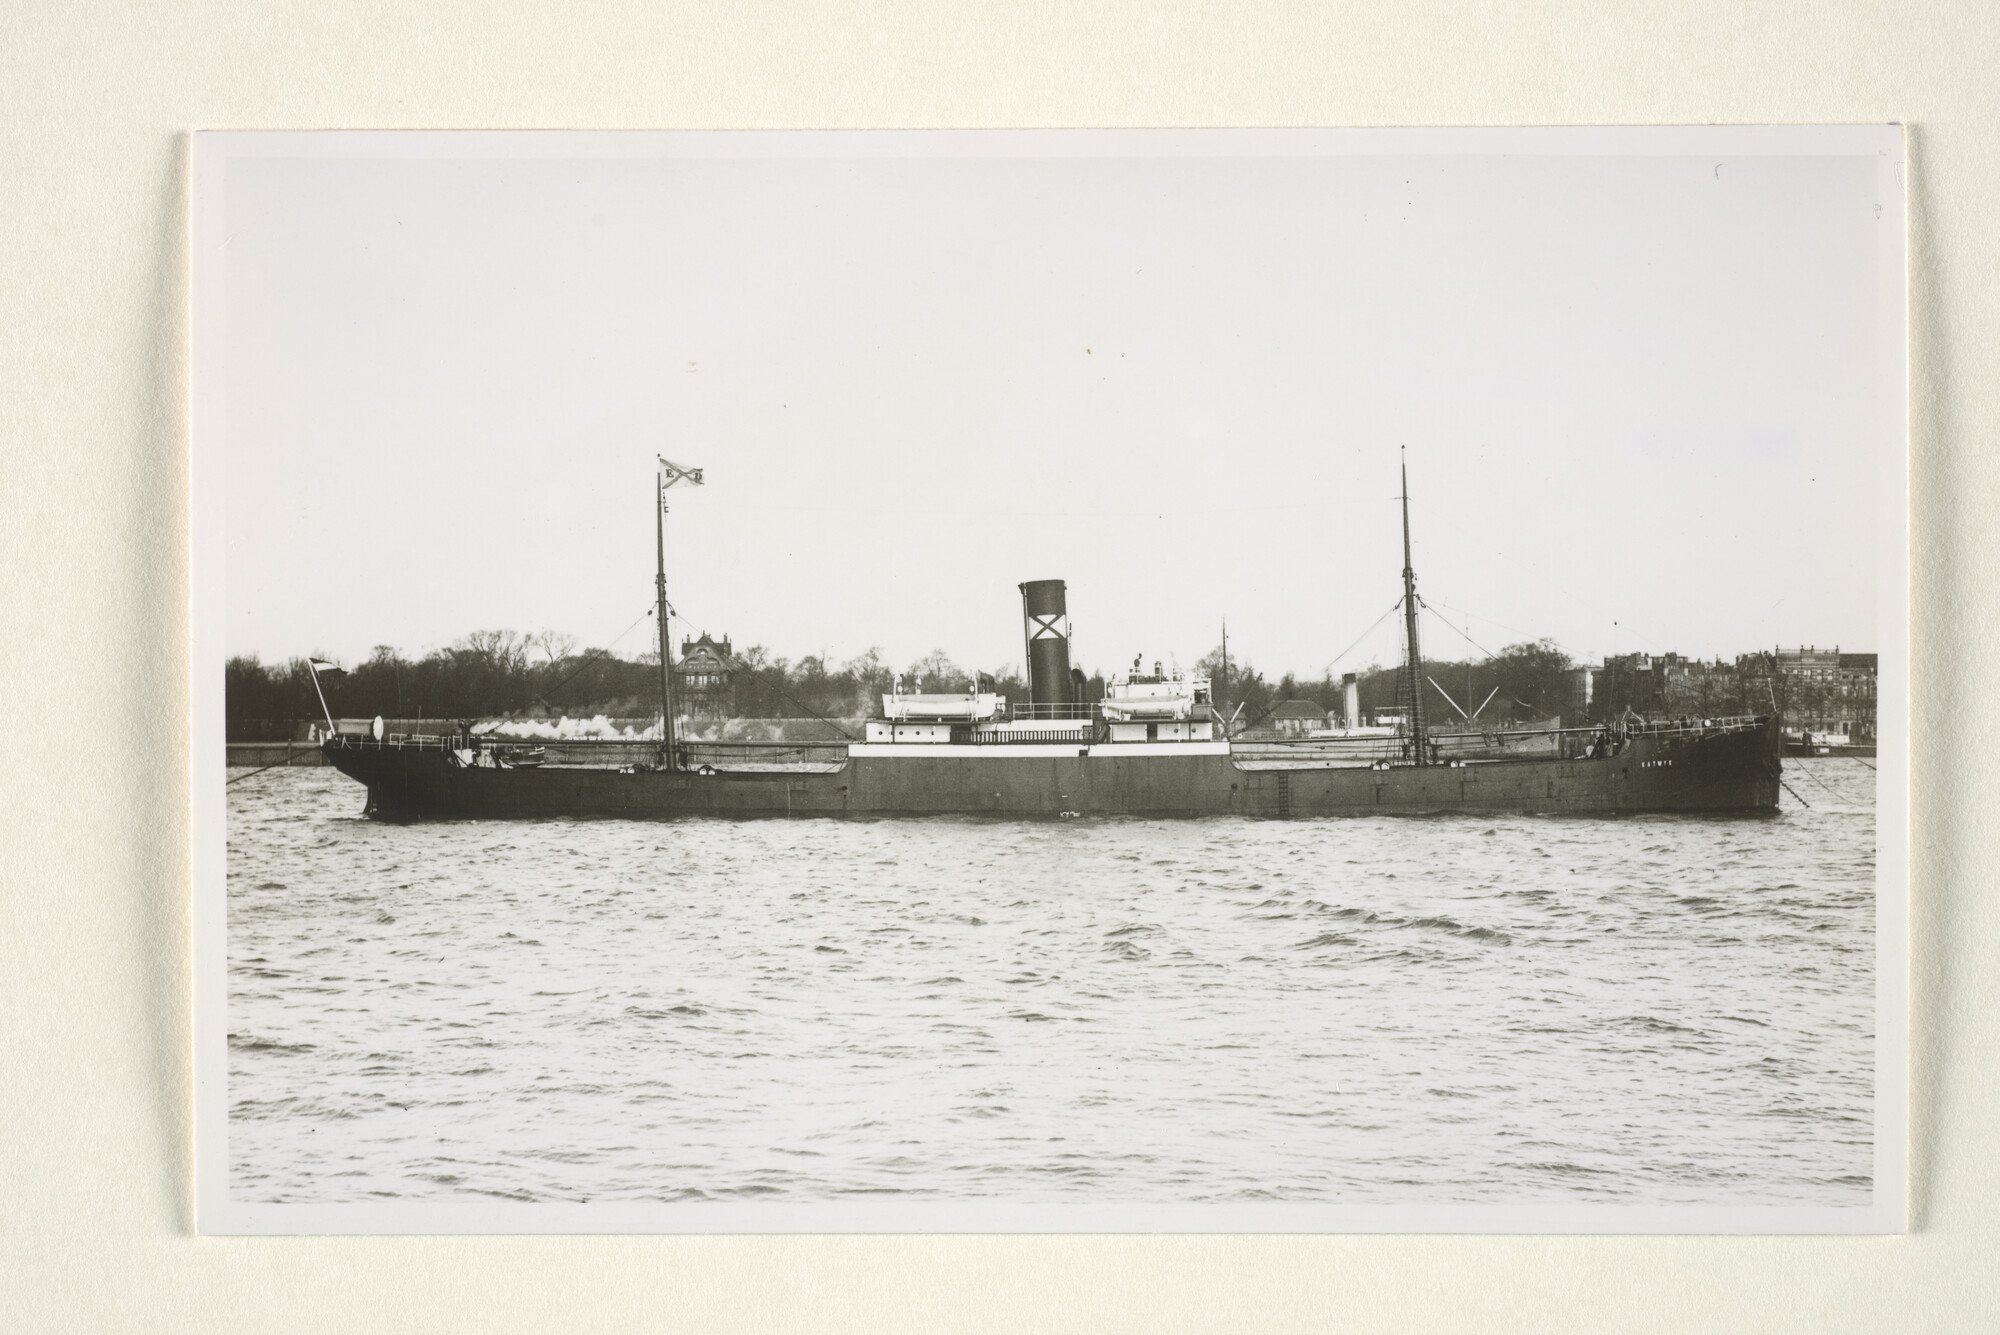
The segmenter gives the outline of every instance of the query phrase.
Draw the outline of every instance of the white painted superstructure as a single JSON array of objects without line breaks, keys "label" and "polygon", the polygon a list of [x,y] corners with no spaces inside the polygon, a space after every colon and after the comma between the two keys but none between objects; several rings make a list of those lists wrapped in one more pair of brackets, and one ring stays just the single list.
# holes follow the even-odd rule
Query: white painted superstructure
[{"label": "white painted superstructure", "polygon": [[1207,677],[1184,674],[1177,668],[1167,672],[1157,661],[1151,674],[1142,673],[1140,659],[1135,659],[1132,671],[1113,678],[1099,707],[1112,742],[1199,742],[1213,740],[1214,730],[1211,684]]},{"label": "white painted superstructure", "polygon": [[1216,732],[1209,678],[1154,666],[1153,674],[1142,673],[1137,659],[1131,672],[1114,677],[1099,703],[1031,704],[1010,709],[1005,696],[972,688],[963,693],[918,693],[904,690],[902,680],[883,698],[884,718],[866,722],[864,741],[855,747],[854,754],[905,754],[904,747],[923,747],[922,754],[946,754],[961,748],[984,755],[991,746],[1004,746],[1011,757],[1038,754],[1051,745],[1065,754],[1142,754],[1150,747],[1185,747],[1215,742]]}]

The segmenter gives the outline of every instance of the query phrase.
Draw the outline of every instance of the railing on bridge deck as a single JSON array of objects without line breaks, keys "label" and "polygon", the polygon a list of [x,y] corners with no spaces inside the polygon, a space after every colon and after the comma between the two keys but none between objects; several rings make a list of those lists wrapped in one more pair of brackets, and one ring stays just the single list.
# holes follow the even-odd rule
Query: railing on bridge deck
[{"label": "railing on bridge deck", "polygon": [[1010,707],[1011,718],[1015,721],[1061,721],[1065,720],[1090,721],[1096,719],[1098,712],[1098,704],[1094,702],[1078,702],[1074,703],[1017,703]]}]

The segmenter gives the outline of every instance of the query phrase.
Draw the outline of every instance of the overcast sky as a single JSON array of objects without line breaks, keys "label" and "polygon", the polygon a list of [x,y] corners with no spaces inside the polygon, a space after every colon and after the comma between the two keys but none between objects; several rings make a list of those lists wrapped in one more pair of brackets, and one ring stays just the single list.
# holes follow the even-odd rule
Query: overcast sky
[{"label": "overcast sky", "polygon": [[[706,469],[707,486],[675,494],[669,530],[670,592],[687,623],[789,656],[881,649],[900,665],[936,647],[985,668],[1020,660],[1019,581],[1064,578],[1084,666],[1204,654],[1227,617],[1233,658],[1316,677],[1399,596],[1398,449],[1407,446],[1419,591],[1487,648],[1548,636],[1580,658],[1638,649],[1724,656],[1780,642],[1874,649],[1882,453],[1902,412],[1881,370],[1902,312],[1884,309],[1881,258],[1901,215],[1871,155],[1253,154],[1012,156],[821,154],[822,139],[740,157],[675,147],[563,158],[539,137],[534,156],[417,154],[231,157],[226,172],[220,441],[226,470],[228,652],[360,659],[377,643],[419,654],[481,628],[550,629],[602,646],[644,613],[653,595],[653,454]],[[1396,657],[1395,626],[1386,622],[1334,670]],[[1427,655],[1470,652],[1433,620]],[[648,648],[645,622],[617,648]]]}]

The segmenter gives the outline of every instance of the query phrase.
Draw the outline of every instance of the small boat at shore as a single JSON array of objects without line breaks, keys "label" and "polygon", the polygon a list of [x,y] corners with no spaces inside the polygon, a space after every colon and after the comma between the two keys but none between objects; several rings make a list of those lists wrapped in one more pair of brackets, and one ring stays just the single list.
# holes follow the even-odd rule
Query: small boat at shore
[{"label": "small boat at shore", "polygon": [[1788,730],[1782,734],[1784,755],[1797,758],[1816,757],[1840,757],[1873,758],[1877,755],[1876,746],[1873,742],[1856,743],[1848,733],[1802,729],[1795,734]]}]

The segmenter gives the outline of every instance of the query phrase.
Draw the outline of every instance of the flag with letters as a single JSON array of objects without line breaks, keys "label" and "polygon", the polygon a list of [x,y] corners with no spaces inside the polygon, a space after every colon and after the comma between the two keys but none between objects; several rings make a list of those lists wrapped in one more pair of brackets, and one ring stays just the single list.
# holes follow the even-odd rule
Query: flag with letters
[{"label": "flag with letters", "polygon": [[695,486],[703,485],[703,470],[680,465],[657,455],[659,470],[658,476],[661,505],[664,511],[666,492],[677,483],[684,482]]}]

